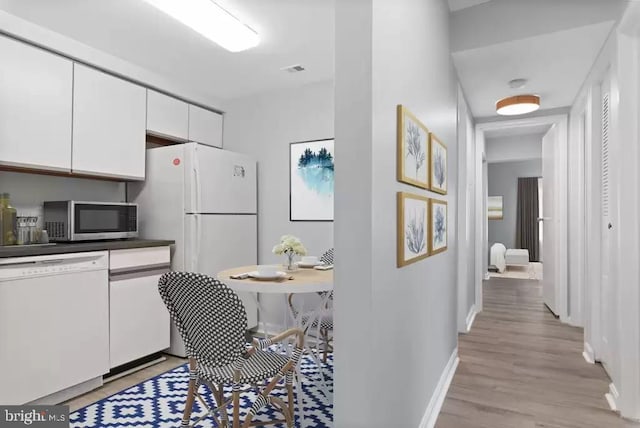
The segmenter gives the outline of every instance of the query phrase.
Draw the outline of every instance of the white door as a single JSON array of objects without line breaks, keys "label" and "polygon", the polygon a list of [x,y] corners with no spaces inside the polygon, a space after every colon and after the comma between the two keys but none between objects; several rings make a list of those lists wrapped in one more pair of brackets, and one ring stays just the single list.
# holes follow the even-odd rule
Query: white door
[{"label": "white door", "polygon": [[[254,265],[257,263],[257,215],[195,215],[187,215],[185,224],[186,232],[186,244],[185,259],[190,271],[206,274],[216,278],[218,272],[235,267]],[[257,309],[253,297],[247,294],[239,293],[247,313],[249,329],[257,325]],[[219,278],[223,283],[225,278]]]},{"label": "white door", "polygon": [[158,291],[158,282],[162,273],[134,272],[129,275],[123,275],[124,279],[110,281],[110,304],[109,308],[110,344],[110,367],[113,368],[162,350],[170,346],[170,317]]},{"label": "white door", "polygon": [[73,63],[61,57],[6,37],[0,37],[0,50],[2,57],[0,64],[0,163],[7,165],[68,172],[71,168],[71,135]]},{"label": "white door", "polygon": [[186,191],[185,212],[190,213],[223,214],[255,214],[257,210],[257,194],[256,161],[244,155],[220,149],[213,148],[195,143],[188,143],[186,153],[186,174],[191,174],[191,179],[186,179]]},{"label": "white door", "polygon": [[556,272],[556,268],[555,264],[558,258],[555,252],[556,246],[556,229],[555,225],[557,221],[554,210],[556,205],[554,200],[555,196],[554,187],[555,178],[556,146],[558,139],[558,134],[557,125],[553,125],[552,127],[543,138],[542,143],[542,164],[543,186],[543,221],[544,237],[542,250],[544,263],[544,271],[542,283],[543,289],[543,301],[554,315],[559,315],[557,305]]},{"label": "white door", "polygon": [[605,81],[602,87],[602,125],[601,158],[601,265],[600,311],[601,327],[601,348],[597,354],[605,370],[613,377],[612,368],[612,348],[616,333],[615,322],[615,294],[614,285],[610,278],[612,219],[610,215],[610,198],[613,174],[610,174],[611,155],[610,134],[610,92],[609,83]]},{"label": "white door", "polygon": [[146,121],[146,90],[142,87],[90,68],[74,63],[73,124],[72,171],[78,173],[137,180],[145,180]]}]

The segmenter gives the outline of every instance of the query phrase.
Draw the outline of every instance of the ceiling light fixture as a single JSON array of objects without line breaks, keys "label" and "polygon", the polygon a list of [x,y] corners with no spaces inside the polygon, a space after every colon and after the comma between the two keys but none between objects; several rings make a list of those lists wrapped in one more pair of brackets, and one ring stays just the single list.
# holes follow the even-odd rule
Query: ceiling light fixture
[{"label": "ceiling light fixture", "polygon": [[257,33],[217,4],[210,0],[144,0],[148,3],[209,39],[227,50],[233,52],[238,52],[257,46],[260,40]]},{"label": "ceiling light fixture", "polygon": [[509,116],[529,113],[538,110],[540,105],[540,100],[539,96],[533,95],[518,95],[509,97],[499,100],[496,104],[496,110],[497,114]]}]

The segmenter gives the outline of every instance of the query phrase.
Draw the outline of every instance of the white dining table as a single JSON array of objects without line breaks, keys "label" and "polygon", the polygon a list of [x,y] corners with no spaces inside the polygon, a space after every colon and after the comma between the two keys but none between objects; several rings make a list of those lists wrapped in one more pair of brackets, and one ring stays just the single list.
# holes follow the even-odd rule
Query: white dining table
[{"label": "white dining table", "polygon": [[[314,323],[321,316],[322,310],[326,306],[333,288],[333,270],[321,270],[301,268],[294,271],[287,271],[285,277],[277,280],[266,280],[249,277],[241,279],[234,279],[230,277],[257,271],[257,265],[231,268],[217,273],[217,279],[235,291],[249,293],[253,296],[260,314],[264,315],[265,311],[258,298],[258,293],[271,294],[281,294],[288,309],[287,299],[289,294],[308,293],[324,293],[322,299],[312,311],[305,314],[309,316],[303,326],[302,317],[303,311],[299,311],[297,316],[288,311],[289,315],[295,326],[301,328],[305,333],[305,346],[316,363],[320,376],[321,388],[327,400],[332,400],[332,395],[328,389],[323,375],[322,366],[318,357],[306,344],[308,336],[307,332]],[[306,426],[301,398],[302,394],[298,393],[298,403],[302,427]],[[300,374],[297,366],[297,391],[302,392]]]}]

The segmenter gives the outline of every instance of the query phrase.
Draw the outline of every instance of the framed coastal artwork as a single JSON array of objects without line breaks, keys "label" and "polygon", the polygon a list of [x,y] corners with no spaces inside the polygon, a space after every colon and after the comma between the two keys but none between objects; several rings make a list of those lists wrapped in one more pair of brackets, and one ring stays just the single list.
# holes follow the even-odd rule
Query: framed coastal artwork
[{"label": "framed coastal artwork", "polygon": [[489,196],[487,205],[488,209],[488,220],[503,220],[503,196]]},{"label": "framed coastal artwork", "polygon": [[430,137],[429,163],[431,168],[430,181],[430,190],[437,193],[443,194],[447,194],[447,147],[431,132]]},{"label": "framed coastal artwork", "polygon": [[447,250],[448,233],[447,210],[447,202],[442,200],[430,199],[429,203],[428,230],[429,228],[428,253],[430,256]]},{"label": "framed coastal artwork", "polygon": [[405,192],[397,192],[397,267],[402,267],[428,257],[428,241],[427,216],[429,205],[429,199],[425,197]]},{"label": "framed coastal artwork", "polygon": [[397,180],[411,185],[426,189],[429,189],[429,164],[428,160],[429,140],[429,131],[425,125],[413,114],[405,106],[397,105]]},{"label": "framed coastal artwork", "polygon": [[290,169],[289,173],[290,183],[290,221],[334,221],[334,139],[309,141],[290,143]]}]

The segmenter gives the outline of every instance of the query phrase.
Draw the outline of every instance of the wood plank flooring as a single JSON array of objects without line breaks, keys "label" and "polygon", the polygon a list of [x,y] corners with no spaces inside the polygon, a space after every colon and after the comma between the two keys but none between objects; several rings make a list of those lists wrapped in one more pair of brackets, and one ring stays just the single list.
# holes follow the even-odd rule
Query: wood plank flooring
[{"label": "wood plank flooring", "polygon": [[168,358],[164,361],[131,374],[112,381],[105,384],[101,387],[97,389],[75,398],[62,404],[68,405],[71,413],[81,408],[98,401],[137,384],[184,364],[188,360],[168,355],[164,355]]},{"label": "wood plank flooring", "polygon": [[583,330],[560,323],[543,305],[541,286],[539,281],[497,278],[484,282],[484,311],[477,316],[470,333],[459,337],[459,365],[436,425],[437,428],[599,428],[640,427],[640,425],[624,420],[610,410],[603,395],[608,391],[609,379],[601,366],[587,363],[583,358]]}]

